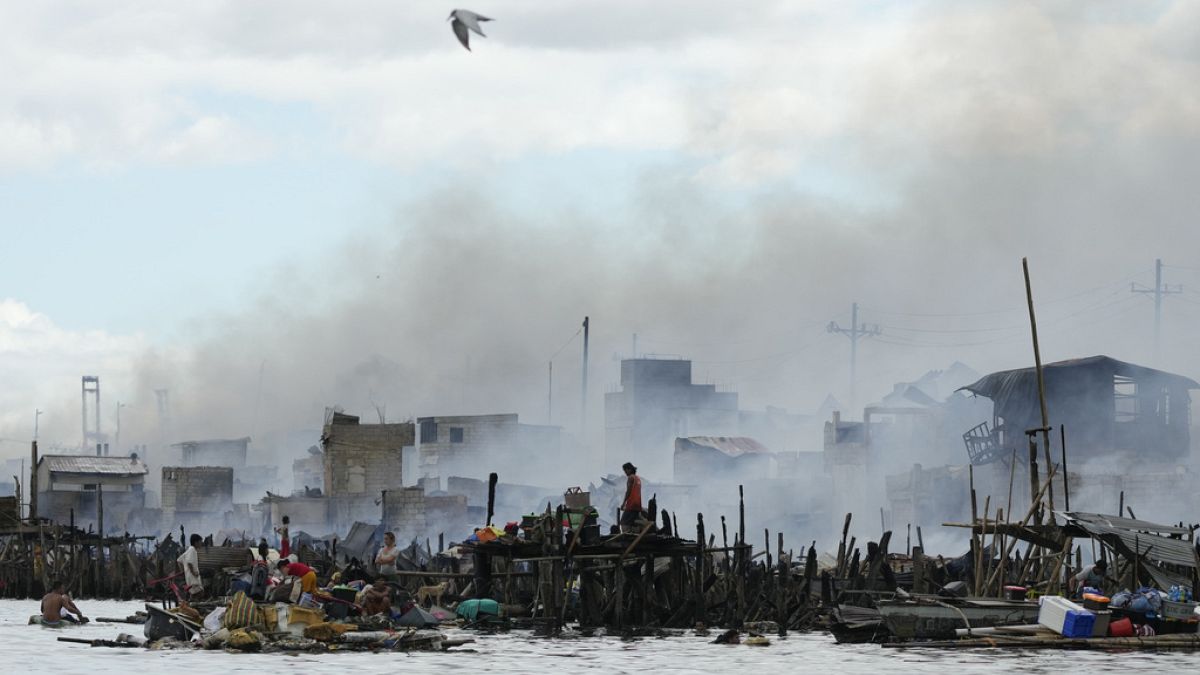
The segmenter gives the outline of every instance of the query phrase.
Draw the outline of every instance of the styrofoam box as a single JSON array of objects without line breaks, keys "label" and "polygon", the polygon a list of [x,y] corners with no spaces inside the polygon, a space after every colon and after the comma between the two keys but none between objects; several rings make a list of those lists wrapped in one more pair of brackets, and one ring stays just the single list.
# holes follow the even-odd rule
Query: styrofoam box
[{"label": "styrofoam box", "polygon": [[1064,629],[1067,622],[1068,612],[1074,612],[1078,614],[1091,614],[1085,608],[1061,596],[1042,596],[1039,600],[1040,606],[1038,624],[1060,634],[1064,634]]}]

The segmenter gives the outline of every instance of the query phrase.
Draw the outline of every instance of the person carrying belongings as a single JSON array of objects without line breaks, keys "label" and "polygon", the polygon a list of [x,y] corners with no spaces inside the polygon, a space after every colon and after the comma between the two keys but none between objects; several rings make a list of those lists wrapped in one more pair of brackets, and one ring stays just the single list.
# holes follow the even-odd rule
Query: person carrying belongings
[{"label": "person carrying belongings", "polygon": [[627,461],[622,467],[627,479],[627,486],[625,496],[622,503],[621,528],[623,532],[633,532],[639,529],[637,524],[642,515],[642,480],[637,474],[637,467]]},{"label": "person carrying belongings", "polygon": [[290,562],[285,559],[281,559],[277,565],[278,569],[283,573],[285,577],[296,577],[300,579],[302,593],[316,594],[317,590],[317,581],[316,572],[309,566],[299,562]]}]

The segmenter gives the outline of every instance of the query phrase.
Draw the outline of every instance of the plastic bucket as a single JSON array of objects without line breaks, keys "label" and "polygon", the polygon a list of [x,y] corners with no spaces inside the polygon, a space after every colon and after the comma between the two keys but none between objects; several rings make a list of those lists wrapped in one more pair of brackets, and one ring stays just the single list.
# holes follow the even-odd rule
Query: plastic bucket
[{"label": "plastic bucket", "polygon": [[1134,630],[1132,622],[1129,618],[1121,618],[1123,619],[1114,620],[1109,623],[1108,634],[1112,637],[1130,637],[1134,635]]}]

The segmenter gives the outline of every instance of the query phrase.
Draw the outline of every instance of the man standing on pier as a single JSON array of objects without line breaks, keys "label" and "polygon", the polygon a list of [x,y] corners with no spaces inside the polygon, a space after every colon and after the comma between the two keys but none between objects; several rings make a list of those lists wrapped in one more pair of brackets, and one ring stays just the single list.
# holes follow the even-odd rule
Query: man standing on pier
[{"label": "man standing on pier", "polygon": [[193,533],[190,538],[190,546],[177,558],[177,564],[182,570],[185,580],[186,589],[190,597],[195,598],[200,596],[204,593],[203,581],[199,569],[198,547],[203,544],[203,538],[199,534]]},{"label": "man standing on pier", "polygon": [[637,474],[637,467],[627,461],[622,468],[627,477],[627,486],[625,496],[622,505],[622,513],[620,521],[622,531],[631,532],[637,530],[637,523],[642,514],[642,480]]},{"label": "man standing on pier", "polygon": [[87,623],[87,619],[65,592],[65,585],[61,580],[56,580],[47,594],[43,597],[41,605],[42,615],[41,619],[43,624],[53,626],[61,625],[64,620],[73,623]]}]

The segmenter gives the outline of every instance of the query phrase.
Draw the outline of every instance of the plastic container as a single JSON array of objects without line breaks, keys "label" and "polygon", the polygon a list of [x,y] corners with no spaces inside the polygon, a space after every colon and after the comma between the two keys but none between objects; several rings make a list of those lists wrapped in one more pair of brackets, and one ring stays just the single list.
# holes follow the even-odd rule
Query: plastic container
[{"label": "plastic container", "polygon": [[569,509],[578,510],[582,511],[590,506],[590,493],[584,491],[579,487],[573,487],[567,489],[564,495],[564,500],[565,506]]},{"label": "plastic container", "polygon": [[1112,615],[1111,611],[1104,610],[1094,612],[1095,618],[1093,628],[1091,633],[1091,637],[1105,637],[1108,633]]},{"label": "plastic container", "polygon": [[1061,596],[1043,596],[1040,600],[1040,609],[1038,619],[1038,624],[1066,637],[1090,637],[1095,620],[1095,615],[1081,606]]},{"label": "plastic container", "polygon": [[1162,615],[1167,618],[1181,620],[1196,620],[1195,610],[1200,609],[1195,602],[1181,602],[1164,600],[1162,604]]},{"label": "plastic container", "polygon": [[275,612],[277,617],[276,630],[280,632],[287,632],[288,630],[290,610],[290,605],[286,603],[276,603],[275,608]]},{"label": "plastic container", "polygon": [[1064,619],[1062,635],[1069,638],[1092,638],[1096,615],[1087,610],[1068,610]]},{"label": "plastic container", "polygon": [[1133,637],[1134,631],[1132,622],[1128,617],[1110,621],[1108,628],[1108,635],[1112,637]]},{"label": "plastic container", "polygon": [[1008,600],[1013,601],[1022,601],[1026,598],[1027,588],[1023,586],[1008,585],[1004,587],[1005,594]]}]

